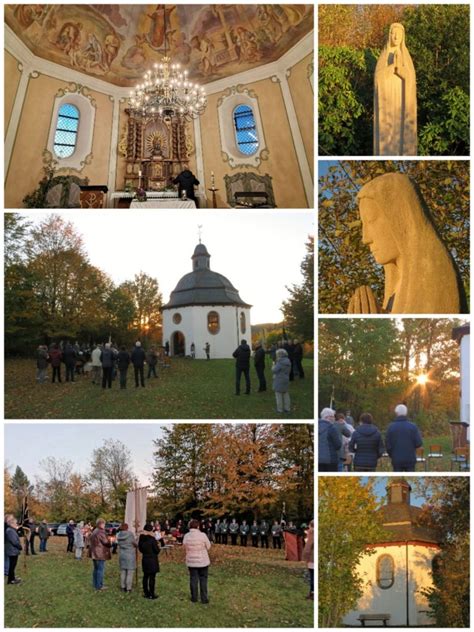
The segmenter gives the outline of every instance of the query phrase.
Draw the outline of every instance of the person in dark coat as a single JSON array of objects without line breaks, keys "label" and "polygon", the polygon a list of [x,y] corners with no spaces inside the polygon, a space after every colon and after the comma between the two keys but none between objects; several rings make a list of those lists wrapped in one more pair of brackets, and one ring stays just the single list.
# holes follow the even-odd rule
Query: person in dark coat
[{"label": "person in dark coat", "polygon": [[100,359],[102,366],[102,388],[105,389],[106,387],[111,388],[112,386],[112,377],[113,369],[115,362],[115,355],[111,347],[111,343],[106,343],[105,346],[100,355]]},{"label": "person in dark coat", "polygon": [[206,342],[204,349],[204,350],[206,354],[206,360],[210,360],[210,343],[208,342]]},{"label": "person in dark coat", "polygon": [[69,343],[67,343],[64,349],[63,354],[63,360],[65,364],[66,370],[66,382],[70,381],[74,382],[75,367],[76,363],[77,355],[75,348]]},{"label": "person in dark coat", "polygon": [[259,383],[259,387],[258,392],[266,391],[265,364],[265,356],[266,354],[261,342],[259,340],[255,346],[254,360],[254,364],[256,372],[258,377]]},{"label": "person in dark coat", "polygon": [[198,186],[200,184],[194,175],[189,169],[184,169],[173,181],[173,183],[178,185],[179,195],[182,196],[182,192],[185,191],[186,197],[194,201],[198,208],[198,201],[196,198],[194,190],[194,186]]},{"label": "person in dark coat", "polygon": [[155,538],[152,525],[147,523],[144,527],[144,532],[139,536],[138,548],[142,555],[143,585],[144,597],[150,599],[156,599],[158,598],[155,592],[155,587],[156,575],[159,571],[159,563],[158,559],[159,551],[159,546]]},{"label": "person in dark coat", "polygon": [[342,445],[342,442],[340,434],[334,425],[335,417],[334,411],[329,408],[324,408],[321,413],[321,417],[318,423],[318,471],[322,471],[337,472],[339,455],[338,452]]},{"label": "person in dark coat", "polygon": [[384,448],[382,436],[379,430],[373,423],[372,415],[368,413],[362,413],[359,419],[360,425],[353,433],[349,445],[349,452],[354,454],[354,471],[376,471],[378,460],[383,454]]},{"label": "person in dark coat", "polygon": [[236,380],[235,385],[236,391],[236,395],[240,395],[240,382],[242,373],[244,374],[246,385],[246,390],[245,394],[250,395],[250,362],[251,350],[245,339],[242,339],[238,348],[233,352],[233,356],[236,360]]},{"label": "person in dark coat", "polygon": [[67,548],[67,552],[73,552],[74,542],[74,533],[75,525],[73,520],[69,520],[69,522],[66,528],[66,533],[68,541]]},{"label": "person in dark coat", "polygon": [[393,471],[398,472],[415,471],[416,463],[416,449],[423,446],[422,438],[420,433],[418,427],[407,418],[407,407],[401,403],[395,409],[396,418],[388,427],[385,437],[386,450],[390,457],[392,462]]},{"label": "person in dark coat", "polygon": [[119,371],[120,379],[120,389],[126,389],[127,377],[128,370],[130,362],[130,354],[126,350],[125,346],[121,346],[120,350],[117,357],[117,366]]},{"label": "person in dark coat", "polygon": [[135,386],[139,388],[139,378],[142,387],[145,387],[144,376],[144,372],[145,352],[141,346],[141,342],[137,341],[131,355],[131,361],[134,367],[135,379]]},{"label": "person in dark coat", "polygon": [[15,518],[11,517],[7,522],[5,533],[5,541],[4,545],[5,549],[5,556],[7,556],[9,561],[8,574],[7,584],[19,584],[22,580],[15,578],[15,571],[18,559],[18,557],[21,553],[22,548],[20,538],[18,534],[18,525]]},{"label": "person in dark coat", "polygon": [[294,373],[299,376],[300,379],[303,379],[305,377],[304,370],[302,364],[304,350],[302,344],[296,338],[293,342],[294,344],[293,357],[293,361]]},{"label": "person in dark coat", "polygon": [[271,528],[273,549],[277,549],[275,548],[281,549],[281,545],[282,529],[281,525],[279,524],[277,520],[275,520]]},{"label": "person in dark coat", "polygon": [[262,520],[259,527],[261,546],[263,548],[269,548],[268,537],[269,527],[268,523],[264,520]]},{"label": "person in dark coat", "polygon": [[289,380],[292,381],[294,380],[294,368],[293,370],[294,362],[294,352],[295,350],[294,345],[292,340],[286,340],[283,345],[283,349],[285,349],[288,355],[288,357],[291,363],[291,368],[290,373]]},{"label": "person in dark coat", "polygon": [[62,353],[59,348],[58,344],[54,343],[52,347],[53,348],[49,351],[49,355],[52,368],[52,382],[54,383],[57,376],[59,384],[61,381],[61,367]]},{"label": "person in dark coat", "polygon": [[250,530],[252,541],[252,546],[256,548],[258,548],[259,531],[259,528],[256,520],[254,520],[252,526],[251,524]]},{"label": "person in dark coat", "polygon": [[148,379],[150,379],[152,374],[156,379],[158,376],[156,372],[156,368],[158,361],[158,354],[155,346],[152,346],[150,350],[146,355],[146,359],[148,366]]},{"label": "person in dark coat", "polygon": [[246,547],[247,545],[247,541],[250,528],[246,521],[247,520],[243,520],[239,530],[240,532],[240,545]]}]

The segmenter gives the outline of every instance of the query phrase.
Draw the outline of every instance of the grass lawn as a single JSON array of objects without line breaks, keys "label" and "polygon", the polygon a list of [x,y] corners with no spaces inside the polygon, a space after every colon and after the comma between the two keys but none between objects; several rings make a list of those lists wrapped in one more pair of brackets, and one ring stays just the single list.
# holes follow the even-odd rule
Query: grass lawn
[{"label": "grass lawn", "polygon": [[[443,472],[450,471],[451,467],[452,438],[450,434],[431,437],[423,436],[424,455],[425,459],[430,452],[430,446],[436,445],[440,445],[443,456],[442,458],[427,459],[426,465],[427,467],[427,471],[434,471]],[[379,465],[376,471],[392,471],[391,463],[388,458],[379,459]],[[415,471],[421,472],[425,471],[424,464],[418,463]],[[458,471],[458,467],[456,464],[453,471]]]},{"label": "grass lawn", "polygon": [[160,555],[160,572],[157,577],[157,593],[160,599],[153,601],[144,599],[141,590],[141,563],[139,563],[139,585],[129,594],[120,592],[118,556],[106,563],[105,582],[109,590],[97,593],[92,590],[92,563],[88,558],[78,563],[71,553],[66,554],[66,538],[53,537],[48,540],[48,552],[27,558],[27,571],[21,555],[17,568],[17,574],[24,581],[19,585],[5,586],[5,627],[133,627],[204,627],[314,627],[314,603],[305,599],[308,589],[304,576],[305,562],[284,562],[284,552],[278,551],[216,545],[211,550],[211,566],[209,572],[209,590],[210,604],[190,603],[188,575],[184,562],[184,550],[176,548],[168,555]]},{"label": "grass lawn", "polygon": [[[35,380],[36,364],[34,360],[16,359],[5,359],[5,418],[12,419],[282,419],[313,419],[313,360],[305,360],[304,365],[306,376],[304,380],[295,379],[290,385],[291,413],[282,415],[276,412],[274,393],[271,389],[271,372],[268,366],[266,372],[269,391],[257,393],[258,380],[252,366],[251,371],[252,392],[250,396],[234,394],[235,369],[233,360],[203,360],[173,359],[171,368],[160,370],[158,379],[151,378],[144,389],[134,387],[133,367],[128,373],[128,386],[126,390],[119,390],[118,378],[113,383],[112,389],[104,389],[91,383],[90,379],[79,375],[74,383],[37,384]],[[242,377],[241,391],[245,390]]]}]

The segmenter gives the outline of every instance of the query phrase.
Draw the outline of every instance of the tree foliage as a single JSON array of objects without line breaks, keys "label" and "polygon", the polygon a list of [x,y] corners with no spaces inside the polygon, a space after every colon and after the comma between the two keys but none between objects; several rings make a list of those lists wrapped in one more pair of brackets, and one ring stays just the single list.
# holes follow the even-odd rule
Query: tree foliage
[{"label": "tree foliage", "polygon": [[[452,329],[460,323],[453,319],[319,319],[319,401],[321,407],[329,405],[331,401],[336,408],[350,409],[357,419],[362,412],[371,412],[378,427],[385,428],[392,419],[395,405],[403,401],[407,404],[410,416],[427,435],[445,434],[448,430],[448,421],[459,418],[459,346],[452,338]],[[429,380],[425,386],[416,385],[416,376],[421,373],[428,374]]]},{"label": "tree foliage", "polygon": [[284,321],[289,331],[294,337],[298,337],[302,341],[312,341],[314,334],[314,238],[310,235],[306,244],[306,254],[301,265],[301,272],[303,276],[303,282],[299,285],[294,285],[288,289],[290,296],[287,300],[283,302],[281,310],[284,316]]},{"label": "tree foliage", "polygon": [[318,482],[319,494],[318,527],[319,540],[318,546],[319,594],[319,627],[342,627],[342,620],[345,614],[356,607],[357,602],[362,593],[361,589],[363,580],[356,571],[357,566],[362,557],[371,553],[366,549],[367,544],[382,539],[383,529],[375,512],[380,506],[373,491],[375,479],[363,484],[361,478],[319,477]]},{"label": "tree foliage", "polygon": [[469,5],[430,5],[322,5],[319,9],[319,130],[320,153],[328,155],[372,155],[373,103],[373,80],[376,61],[385,43],[390,24],[397,21],[402,22],[405,28],[407,45],[414,63],[417,81],[419,155],[469,155]]},{"label": "tree foliage", "polygon": [[133,486],[134,475],[132,469],[131,454],[129,449],[121,442],[117,440],[110,439],[103,442],[102,446],[94,450],[91,461],[89,479],[93,489],[97,492],[101,499],[103,506],[109,506],[115,511],[123,510],[125,506],[126,496],[127,491]]},{"label": "tree foliage", "polygon": [[456,262],[467,295],[469,295],[470,244],[469,237],[469,163],[457,161],[341,161],[336,163],[329,163],[328,171],[319,178],[319,279],[318,297],[320,313],[346,313],[350,297],[356,288],[362,285],[368,285],[373,289],[381,305],[383,294],[384,278],[383,267],[375,263],[368,247],[362,243],[361,224],[356,197],[361,187],[376,177],[389,172],[402,172],[414,180],[427,204],[441,238]]},{"label": "tree foliage", "polygon": [[440,533],[442,541],[442,549],[436,560],[433,570],[433,586],[423,592],[428,599],[432,615],[440,628],[468,628],[470,624],[470,490],[469,479],[464,477],[430,477],[417,480],[417,484],[423,493],[429,496],[429,503],[425,505],[421,523],[436,529]]}]

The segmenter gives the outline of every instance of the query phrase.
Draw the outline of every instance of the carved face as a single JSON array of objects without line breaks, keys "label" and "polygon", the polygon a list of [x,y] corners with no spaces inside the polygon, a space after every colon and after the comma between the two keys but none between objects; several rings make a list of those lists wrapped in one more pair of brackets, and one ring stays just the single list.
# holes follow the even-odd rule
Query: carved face
[{"label": "carved face", "polygon": [[393,46],[398,46],[401,44],[403,37],[403,30],[400,26],[396,26],[391,29],[390,36],[390,45]]},{"label": "carved face", "polygon": [[362,223],[362,240],[364,244],[368,245],[375,260],[378,264],[383,265],[396,261],[400,253],[393,238],[390,223],[385,213],[380,210],[377,204],[374,200],[367,198],[362,198],[359,205],[360,215]]}]

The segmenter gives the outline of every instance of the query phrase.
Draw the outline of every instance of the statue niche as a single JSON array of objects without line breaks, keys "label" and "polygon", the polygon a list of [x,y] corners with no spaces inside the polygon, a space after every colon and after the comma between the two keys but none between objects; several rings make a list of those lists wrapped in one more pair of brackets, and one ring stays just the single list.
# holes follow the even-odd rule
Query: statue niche
[{"label": "statue niche", "polygon": [[149,191],[160,190],[172,184],[172,180],[186,168],[189,158],[186,139],[186,123],[184,119],[176,118],[163,118],[159,116],[146,118],[135,118],[127,108],[128,120],[126,155],[126,165],[125,182],[131,182],[134,187],[141,186]]}]

